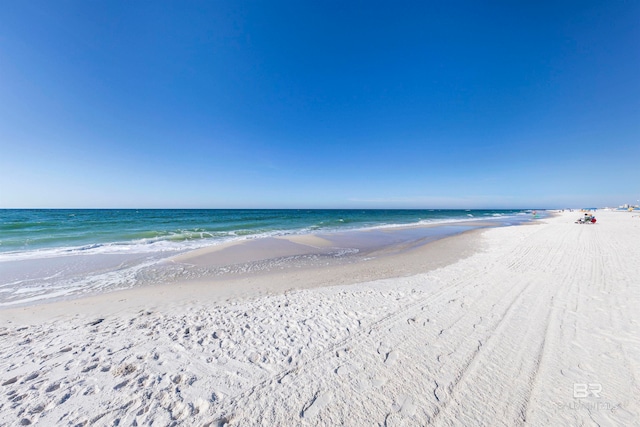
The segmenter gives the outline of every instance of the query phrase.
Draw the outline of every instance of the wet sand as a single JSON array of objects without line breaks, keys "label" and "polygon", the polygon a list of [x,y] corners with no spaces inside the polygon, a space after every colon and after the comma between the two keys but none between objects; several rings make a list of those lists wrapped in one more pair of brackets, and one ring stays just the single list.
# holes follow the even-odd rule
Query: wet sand
[{"label": "wet sand", "polygon": [[[246,299],[298,289],[351,284],[387,278],[411,276],[450,264],[473,253],[478,249],[480,228],[436,240],[437,235],[431,234],[428,243],[418,235],[408,243],[400,245],[396,242],[408,240],[395,237],[383,239],[371,232],[371,238],[363,238],[362,233],[331,235],[331,240],[313,235],[292,236],[235,242],[192,251],[168,259],[165,263],[178,270],[177,280],[160,284],[156,283],[124,290],[83,297],[0,310],[0,317],[21,324],[31,324],[69,315],[86,315],[107,316],[120,313],[132,314],[144,307],[156,309],[170,308],[178,304],[188,304],[203,300],[222,304],[231,299]],[[342,249],[338,244],[358,246],[363,250],[357,256],[347,257],[334,256]],[[303,256],[312,254],[328,256],[310,259]],[[184,269],[194,271],[189,279]],[[299,263],[294,262],[296,257],[303,257]],[[266,267],[250,269],[258,264]],[[226,266],[240,266],[234,270]]]}]

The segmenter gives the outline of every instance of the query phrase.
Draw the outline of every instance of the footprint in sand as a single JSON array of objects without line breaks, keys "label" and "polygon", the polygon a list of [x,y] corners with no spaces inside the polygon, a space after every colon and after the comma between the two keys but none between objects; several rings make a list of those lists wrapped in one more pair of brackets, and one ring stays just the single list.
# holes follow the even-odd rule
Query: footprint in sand
[{"label": "footprint in sand", "polygon": [[372,384],[371,380],[366,376],[363,374],[357,376],[357,378],[355,378],[354,387],[357,391],[361,392],[365,392],[371,388]]},{"label": "footprint in sand", "polygon": [[123,388],[129,383],[129,379],[125,379],[125,380],[119,383],[112,388],[115,390],[119,390]]},{"label": "footprint in sand", "polygon": [[60,383],[53,383],[55,384],[51,384],[45,391],[47,393],[49,393],[58,390],[60,387]]},{"label": "footprint in sand", "polygon": [[97,368],[98,366],[97,362],[92,364],[85,367],[81,370],[81,373],[85,373]]},{"label": "footprint in sand", "polygon": [[385,384],[387,381],[387,379],[382,377],[377,377],[372,379],[372,385],[374,388],[378,388]]},{"label": "footprint in sand", "polygon": [[18,377],[14,377],[12,378],[7,380],[2,383],[1,385],[4,386],[10,385],[16,383],[18,379]]},{"label": "footprint in sand", "polygon": [[392,349],[392,347],[388,344],[383,342],[382,341],[378,347],[377,352],[377,353],[381,355],[387,355]]},{"label": "footprint in sand", "polygon": [[342,377],[346,377],[351,374],[351,372],[354,370],[348,365],[342,365],[335,370],[336,374],[337,374]]},{"label": "footprint in sand", "polygon": [[319,412],[322,409],[331,401],[332,397],[331,392],[325,392],[318,395],[313,401],[307,409],[303,410],[302,417],[305,418],[311,418],[316,416]]},{"label": "footprint in sand", "polygon": [[416,405],[415,405],[412,397],[407,395],[400,395],[396,401],[392,406],[392,410],[406,417],[410,417],[414,415],[416,410]]},{"label": "footprint in sand", "polygon": [[388,366],[391,366],[395,364],[399,356],[399,352],[396,350],[391,350],[387,355],[384,363]]},{"label": "footprint in sand", "polygon": [[31,374],[24,379],[24,382],[30,381],[38,377],[39,375],[39,373],[37,372],[35,372]]},{"label": "footprint in sand", "polygon": [[435,385],[433,392],[434,397],[435,397],[437,402],[444,401],[447,396],[445,389],[444,389],[436,380]]}]

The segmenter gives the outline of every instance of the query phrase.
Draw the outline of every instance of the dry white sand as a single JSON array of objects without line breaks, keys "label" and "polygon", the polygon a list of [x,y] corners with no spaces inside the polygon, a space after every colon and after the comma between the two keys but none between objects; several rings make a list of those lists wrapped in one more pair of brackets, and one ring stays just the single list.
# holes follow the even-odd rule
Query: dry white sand
[{"label": "dry white sand", "polygon": [[[108,294],[85,300],[0,311],[0,425],[244,425],[530,425],[640,425],[640,219],[627,213],[599,212],[597,225],[574,225],[579,213],[565,213],[533,225],[483,230],[473,238],[459,237],[429,247],[449,250],[449,263],[424,260],[424,273],[414,274],[421,257],[428,253],[417,250],[354,266],[267,275],[221,285],[196,283]],[[479,250],[454,262],[455,242],[475,242]],[[385,279],[345,285],[302,289],[324,283],[334,284],[342,280],[345,284],[376,275]],[[270,283],[265,292],[253,292],[259,281]]]}]

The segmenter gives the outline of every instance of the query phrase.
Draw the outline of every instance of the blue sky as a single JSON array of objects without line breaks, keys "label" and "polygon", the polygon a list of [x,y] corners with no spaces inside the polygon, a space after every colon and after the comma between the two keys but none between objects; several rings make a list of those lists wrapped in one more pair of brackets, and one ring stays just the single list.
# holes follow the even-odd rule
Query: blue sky
[{"label": "blue sky", "polygon": [[640,200],[640,1],[479,2],[271,1],[0,1],[0,207],[425,208],[613,206]]}]

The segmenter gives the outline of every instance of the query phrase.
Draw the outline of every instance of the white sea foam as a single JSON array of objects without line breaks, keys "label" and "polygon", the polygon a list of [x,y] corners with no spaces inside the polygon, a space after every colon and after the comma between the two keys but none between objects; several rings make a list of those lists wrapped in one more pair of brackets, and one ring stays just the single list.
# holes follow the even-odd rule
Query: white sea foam
[{"label": "white sea foam", "polygon": [[[402,228],[418,226],[453,225],[463,223],[487,221],[487,217],[475,217],[471,214],[467,214],[470,216],[463,218],[433,219],[426,219],[411,223],[400,223],[384,224],[365,227],[360,227],[352,229],[354,232],[359,230],[364,231],[380,229],[387,229]],[[494,214],[490,215],[499,218],[503,221],[507,221],[511,217],[515,219],[515,215],[530,215],[525,213],[512,214],[514,215]],[[329,230],[329,232],[338,231],[345,231],[344,228],[337,228],[333,230]],[[508,221],[504,223],[509,225]]]},{"label": "white sea foam", "polygon": [[217,238],[182,241],[176,241],[156,239],[152,240],[148,239],[144,239],[128,242],[121,242],[76,246],[52,248],[41,249],[22,251],[15,251],[0,253],[0,262],[7,261],[48,258],[82,255],[117,254],[167,253],[173,253],[201,248],[218,244],[226,243],[230,241],[250,238],[250,236],[230,236],[226,238]]},{"label": "white sea foam", "polygon": [[4,294],[0,300],[0,307],[7,307],[41,300],[107,291],[118,290],[130,288],[139,283],[137,276],[140,271],[158,263],[160,259],[152,259],[141,261],[131,261],[130,265],[119,268],[110,268],[105,264],[102,268],[88,266],[95,269],[95,273],[84,274],[82,270],[88,267],[82,263],[77,267],[58,275],[43,277],[31,277],[0,285]]}]

